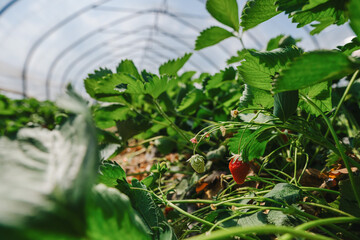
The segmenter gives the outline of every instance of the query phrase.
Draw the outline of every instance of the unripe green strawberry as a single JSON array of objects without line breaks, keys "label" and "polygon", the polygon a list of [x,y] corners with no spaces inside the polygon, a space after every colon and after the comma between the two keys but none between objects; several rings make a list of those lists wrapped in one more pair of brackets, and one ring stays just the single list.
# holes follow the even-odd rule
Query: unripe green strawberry
[{"label": "unripe green strawberry", "polygon": [[204,157],[198,154],[196,154],[192,156],[188,161],[191,165],[194,170],[198,173],[203,173],[205,170],[205,166]]},{"label": "unripe green strawberry", "polygon": [[229,168],[234,180],[238,184],[243,184],[248,173],[250,169],[250,165],[248,162],[244,162],[241,160],[239,155],[236,155],[232,157],[229,163]]}]

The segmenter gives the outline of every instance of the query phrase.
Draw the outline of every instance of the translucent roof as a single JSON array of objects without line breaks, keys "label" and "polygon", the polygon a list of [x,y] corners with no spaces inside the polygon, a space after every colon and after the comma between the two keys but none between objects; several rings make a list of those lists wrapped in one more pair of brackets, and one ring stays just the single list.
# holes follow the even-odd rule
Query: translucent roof
[{"label": "translucent roof", "polygon": [[[200,31],[213,25],[222,26],[209,15],[205,8],[205,1],[199,0],[134,0],[130,1],[106,0],[0,0],[0,91],[13,97],[27,96],[42,99],[54,99],[63,92],[66,85],[70,82],[79,92],[86,95],[83,85],[83,79],[90,73],[101,66],[113,69],[123,59],[132,59],[139,69],[145,69],[154,73],[158,73],[158,67],[167,60],[181,57],[187,52],[195,52],[181,71],[194,70],[198,72],[205,72],[214,73],[226,67],[226,60],[242,48],[240,42],[236,39],[228,39],[217,45],[200,51],[194,51],[194,43]],[[334,48],[353,35],[351,29],[346,25],[339,27],[333,26],[326,29],[319,35],[312,37],[307,33],[311,28],[299,29],[284,14],[280,14],[274,18],[244,33],[243,37],[244,45],[248,48],[264,49],[268,40],[280,34],[289,34],[296,38],[301,38],[300,46],[307,50],[319,48]],[[245,2],[238,0],[240,12]]]}]

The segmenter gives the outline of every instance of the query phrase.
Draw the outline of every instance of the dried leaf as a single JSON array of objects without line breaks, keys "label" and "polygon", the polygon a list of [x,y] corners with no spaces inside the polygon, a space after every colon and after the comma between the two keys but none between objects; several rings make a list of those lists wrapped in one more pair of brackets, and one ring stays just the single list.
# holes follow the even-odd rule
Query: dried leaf
[{"label": "dried leaf", "polygon": [[209,184],[210,183],[203,182],[201,183],[199,185],[199,182],[196,186],[196,193],[198,193],[205,189]]},{"label": "dried leaf", "polygon": [[[329,178],[331,174],[332,175],[338,176],[340,174],[348,174],[348,170],[345,168],[341,168],[343,169],[332,170],[330,171],[329,176]],[[353,167],[351,168],[352,172],[354,172],[358,171],[358,168],[357,167]]]}]

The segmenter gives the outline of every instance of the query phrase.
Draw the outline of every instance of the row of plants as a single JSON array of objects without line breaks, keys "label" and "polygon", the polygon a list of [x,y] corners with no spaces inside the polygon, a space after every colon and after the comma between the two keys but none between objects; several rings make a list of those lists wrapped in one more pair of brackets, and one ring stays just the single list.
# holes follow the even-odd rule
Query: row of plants
[{"label": "row of plants", "polygon": [[[360,47],[360,2],[355,0],[338,1],[332,0],[248,0],[239,18],[237,0],[207,0],[206,9],[222,26],[212,26],[201,32],[195,43],[195,51],[212,46],[230,37],[238,38],[243,48],[227,61],[229,67],[214,74],[190,72],[178,73],[191,56],[192,52],[160,65],[158,74],[138,70],[131,60],[122,60],[114,72],[105,68],[93,71],[84,82],[86,92],[98,103],[91,106],[68,86],[68,96],[62,98],[55,104],[49,102],[43,103],[30,99],[14,101],[1,96],[0,113],[4,118],[0,141],[2,166],[0,170],[0,233],[8,239],[234,239],[358,239],[360,215],[359,162],[360,132],[359,123],[360,83],[358,79],[360,61],[356,54]],[[285,13],[300,27],[310,24],[314,27],[310,34],[317,34],[330,25],[341,25],[348,22],[357,36],[349,43],[332,50],[319,50],[307,52],[296,45],[300,40],[285,35],[275,36],[268,43],[266,49],[247,49],[242,40],[244,32],[281,13]],[[156,153],[149,171],[138,173],[126,173],[122,164],[113,160],[137,145],[146,150],[155,149]],[[169,161],[167,156],[174,153],[178,156],[175,161]],[[21,112],[27,119],[15,118]],[[130,175],[138,176],[128,182]]]},{"label": "row of plants", "polygon": [[1,118],[0,125],[0,136],[14,136],[20,128],[30,125],[42,126],[49,129],[53,129],[56,125],[60,124],[64,116],[62,112],[54,103],[50,101],[46,101],[42,102],[32,98],[20,100],[14,100],[7,97],[3,95],[0,95],[0,114]]}]

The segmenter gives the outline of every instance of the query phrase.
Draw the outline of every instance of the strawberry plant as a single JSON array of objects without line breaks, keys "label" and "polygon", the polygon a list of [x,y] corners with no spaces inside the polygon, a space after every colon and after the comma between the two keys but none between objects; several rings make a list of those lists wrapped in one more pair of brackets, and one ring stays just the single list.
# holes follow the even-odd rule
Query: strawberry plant
[{"label": "strawberry plant", "polygon": [[[0,232],[5,239],[263,239],[359,239],[360,206],[359,173],[360,163],[359,78],[360,61],[356,52],[360,49],[360,2],[356,0],[337,1],[333,0],[312,1],[248,0],[240,14],[236,0],[208,0],[205,7],[211,16],[219,22],[219,26],[211,26],[201,32],[195,43],[195,50],[201,51],[228,38],[237,38],[242,48],[226,62],[230,65],[216,74],[188,72],[180,73],[183,66],[191,58],[192,52],[160,65],[157,74],[139,70],[130,59],[121,61],[115,71],[104,68],[94,71],[84,81],[86,92],[98,102],[91,107],[69,87],[67,95],[56,104],[35,102],[51,109],[48,117],[35,121],[32,126],[23,127],[34,115],[13,124],[18,106],[35,100],[21,100],[18,105],[5,97],[1,98],[0,112],[6,119],[0,140],[1,154]],[[336,49],[307,51],[298,46],[299,40],[287,35],[272,36],[265,49],[247,49],[242,40],[243,33],[281,13],[286,14],[299,28],[309,25],[313,28],[310,34],[317,34],[331,25],[349,24],[357,36],[350,42]],[[139,163],[133,164],[135,156],[143,156]],[[148,165],[138,171],[144,162]],[[64,116],[60,122],[57,115]]]},{"label": "strawberry plant", "polygon": [[14,100],[10,99],[3,95],[0,95],[0,115],[2,119],[0,123],[1,128],[0,135],[5,135],[9,136],[16,135],[16,132],[21,128],[27,125],[32,126],[41,126],[50,129],[52,129],[58,124],[65,118],[66,118],[66,114],[56,107],[53,103],[49,101],[41,102],[33,98],[22,100]]}]

